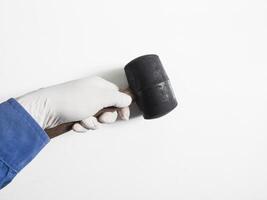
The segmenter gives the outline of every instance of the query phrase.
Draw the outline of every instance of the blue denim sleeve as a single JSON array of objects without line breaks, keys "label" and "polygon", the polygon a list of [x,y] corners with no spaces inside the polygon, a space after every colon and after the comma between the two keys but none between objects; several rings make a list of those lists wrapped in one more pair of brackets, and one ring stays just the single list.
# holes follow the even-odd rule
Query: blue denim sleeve
[{"label": "blue denim sleeve", "polygon": [[16,100],[12,98],[7,101],[0,104],[0,189],[7,185],[16,175],[19,171],[27,165],[49,141],[49,137],[44,131],[30,115]]}]

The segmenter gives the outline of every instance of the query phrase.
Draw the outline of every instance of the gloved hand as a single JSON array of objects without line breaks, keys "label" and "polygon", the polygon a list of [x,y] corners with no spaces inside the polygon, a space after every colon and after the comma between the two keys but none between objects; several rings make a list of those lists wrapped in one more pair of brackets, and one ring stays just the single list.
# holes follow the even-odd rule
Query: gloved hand
[{"label": "gloved hand", "polygon": [[[132,100],[130,96],[124,93],[120,92],[118,87],[112,83],[105,80],[99,77],[89,77],[64,83],[49,87],[40,89],[26,94],[16,99],[28,112],[37,122],[43,129],[52,128],[58,125],[69,122],[79,121],[81,122],[73,124],[73,130],[77,132],[84,132],[90,129],[97,129],[101,123],[112,123],[116,121],[118,115],[122,120],[128,120],[130,113],[129,106]],[[101,109],[110,106],[118,107],[117,111],[107,112],[100,115],[97,120],[97,118],[93,116]]]}]

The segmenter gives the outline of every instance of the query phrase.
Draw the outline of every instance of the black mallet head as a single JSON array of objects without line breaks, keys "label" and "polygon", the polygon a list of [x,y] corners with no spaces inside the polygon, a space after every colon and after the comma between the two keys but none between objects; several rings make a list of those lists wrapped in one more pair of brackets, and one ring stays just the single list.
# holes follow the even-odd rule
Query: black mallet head
[{"label": "black mallet head", "polygon": [[136,103],[142,112],[145,119],[152,119],[160,117],[168,113],[172,110],[177,106],[177,102],[168,77],[158,56],[152,54],[150,55],[145,55],[137,58],[133,60],[129,63],[124,68],[129,85],[129,87],[133,93],[136,99]]}]

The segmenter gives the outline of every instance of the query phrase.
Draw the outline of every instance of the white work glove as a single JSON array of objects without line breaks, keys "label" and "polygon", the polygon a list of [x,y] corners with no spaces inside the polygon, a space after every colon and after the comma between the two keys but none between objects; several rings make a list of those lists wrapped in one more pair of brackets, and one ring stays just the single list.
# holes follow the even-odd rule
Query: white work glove
[{"label": "white work glove", "polygon": [[[49,87],[40,89],[26,94],[16,99],[38,123],[43,129],[52,128],[64,123],[77,121],[81,122],[73,124],[73,130],[77,132],[84,132],[90,129],[97,129],[101,123],[112,123],[116,121],[118,115],[123,120],[128,120],[130,113],[129,106],[132,100],[130,96],[124,93],[120,92],[118,87],[112,83],[105,80],[99,77],[89,77],[64,83]],[[112,106],[118,107],[117,111],[106,112],[99,116],[98,119],[94,116],[97,112],[103,108]]]}]

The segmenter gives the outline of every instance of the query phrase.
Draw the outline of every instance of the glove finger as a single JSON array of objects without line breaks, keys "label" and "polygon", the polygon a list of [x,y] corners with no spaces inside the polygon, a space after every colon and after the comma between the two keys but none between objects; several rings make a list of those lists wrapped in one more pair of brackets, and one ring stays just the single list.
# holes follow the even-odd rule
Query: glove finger
[{"label": "glove finger", "polygon": [[76,123],[72,126],[72,130],[79,133],[83,133],[88,131],[88,129],[84,128],[80,123]]},{"label": "glove finger", "polygon": [[128,107],[123,107],[125,108],[121,108],[117,110],[118,114],[118,116],[121,118],[119,119],[125,120],[129,120],[130,114],[130,108]]},{"label": "glove finger", "polygon": [[99,128],[100,123],[98,121],[96,117],[90,116],[92,117],[89,117],[81,121],[80,123],[84,128],[89,129],[90,129],[94,130]]},{"label": "glove finger", "polygon": [[105,112],[99,116],[99,119],[98,117],[99,122],[104,123],[108,123],[106,124],[113,123],[117,120],[118,115],[117,111],[112,111],[114,112]]}]

